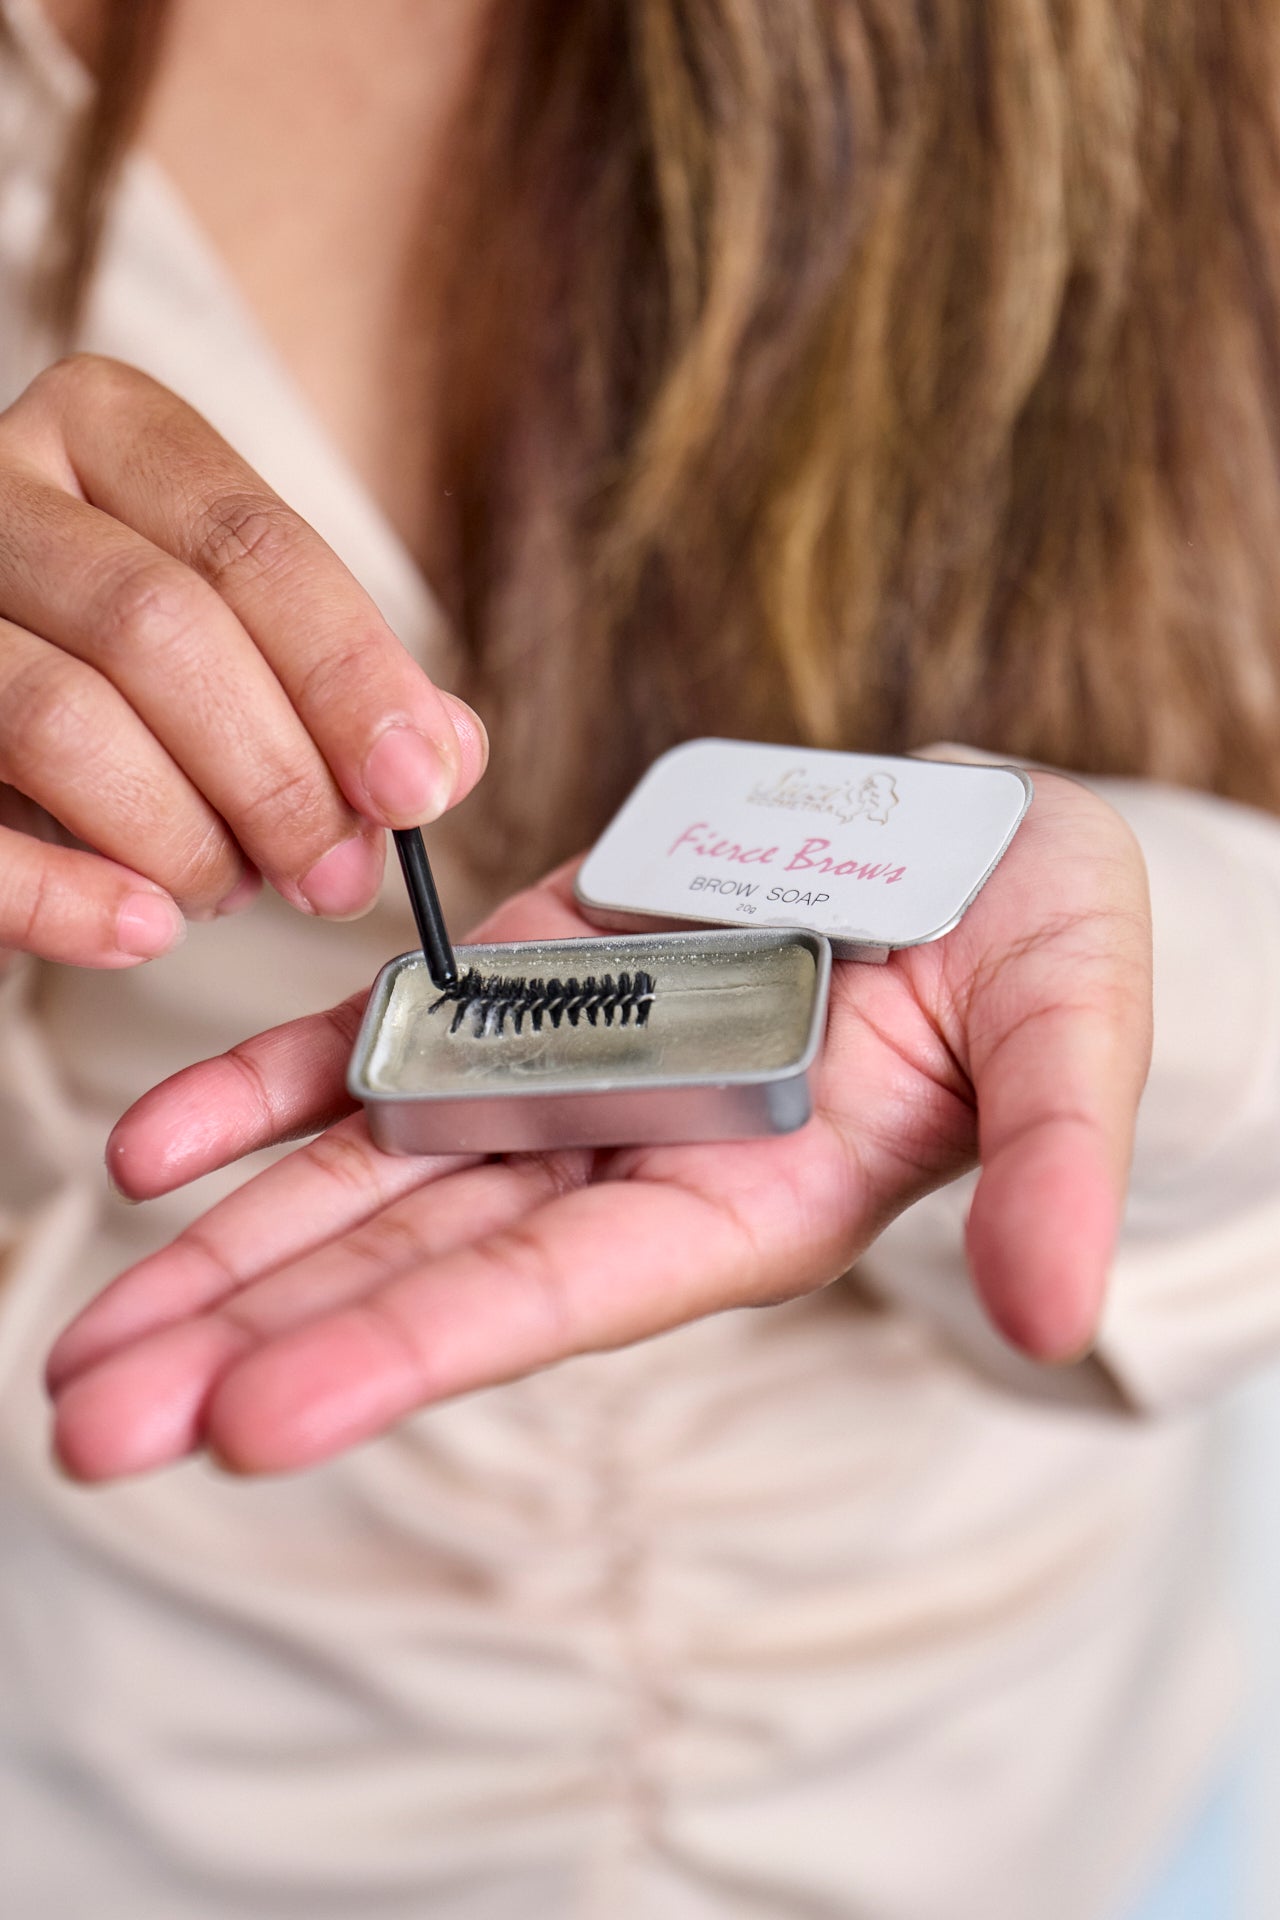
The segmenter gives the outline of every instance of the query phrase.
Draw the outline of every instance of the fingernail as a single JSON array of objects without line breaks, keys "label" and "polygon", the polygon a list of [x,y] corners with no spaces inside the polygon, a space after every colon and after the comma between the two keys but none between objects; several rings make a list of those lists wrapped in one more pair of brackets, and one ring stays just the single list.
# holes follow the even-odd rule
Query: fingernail
[{"label": "fingernail", "polygon": [[479,760],[481,773],[487,767],[490,748],[487,730],[479,715],[466,703],[456,696],[441,690],[441,696],[449,711],[464,759],[468,758],[471,742],[474,741]]},{"label": "fingernail", "polygon": [[127,1194],[117,1183],[108,1164],[104,1169],[107,1187],[111,1197],[117,1201],[132,1207],[140,1204],[135,1198]]},{"label": "fingernail", "polygon": [[229,893],[217,906],[216,913],[218,917],[236,914],[248,907],[257,897],[261,888],[261,877],[257,870],[250,867]]},{"label": "fingernail", "polygon": [[364,765],[364,785],[378,810],[401,825],[412,825],[432,821],[445,811],[454,790],[455,770],[446,763],[443,752],[412,727],[395,725],[382,734],[369,752]]},{"label": "fingernail", "polygon": [[136,957],[149,958],[157,957],[181,943],[186,935],[186,924],[176,905],[161,895],[137,893],[128,897],[119,911],[116,926],[116,943],[119,951]]},{"label": "fingernail", "polygon": [[1043,1363],[1049,1367],[1065,1369],[1080,1365],[1090,1359],[1096,1348],[1098,1335],[1096,1328],[1077,1345],[1067,1351],[1049,1356]]},{"label": "fingernail", "polygon": [[358,834],[337,845],[316,862],[299,883],[300,892],[313,911],[322,915],[337,916],[358,912],[370,903],[378,883],[381,850]]}]

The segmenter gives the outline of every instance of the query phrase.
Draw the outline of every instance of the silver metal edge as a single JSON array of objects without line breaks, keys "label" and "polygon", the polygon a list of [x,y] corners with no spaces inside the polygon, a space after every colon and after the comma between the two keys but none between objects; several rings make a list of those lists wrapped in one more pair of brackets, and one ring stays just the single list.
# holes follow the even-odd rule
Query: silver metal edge
[{"label": "silver metal edge", "polygon": [[[716,1074],[714,1085],[761,1087],[809,1073],[824,1037],[832,960],[831,946],[826,936],[811,928],[745,927],[734,925],[689,934],[688,939],[720,945],[772,946],[798,940],[810,949],[816,967],[809,1028],[804,1048],[794,1061],[766,1071],[751,1069]],[[346,1082],[348,1093],[362,1103],[448,1104],[460,1098],[456,1092],[387,1092],[371,1085],[364,1069],[395,978],[406,964],[422,963],[421,950],[414,949],[393,958],[381,968],[369,996],[350,1060]],[[591,943],[567,938],[455,947],[455,954],[465,967],[476,954],[502,954],[513,958],[513,969],[522,953]],[[467,1093],[467,1100],[546,1098],[554,1091],[543,1086],[526,1088],[506,1086]],[[649,1079],[635,1085],[634,1091],[671,1091],[699,1083],[687,1076]],[[569,1089],[555,1089],[556,1095],[616,1091],[619,1083],[612,1080],[585,1080]],[[636,934],[613,943],[613,949],[652,944],[652,934]],[[678,931],[670,937],[680,939],[686,937]]]},{"label": "silver metal edge", "polygon": [[[940,764],[980,771],[1002,771],[1014,774],[1023,788],[1023,798],[1021,808],[991,860],[970,893],[951,918],[935,930],[914,940],[897,943],[893,950],[903,951],[938,940],[955,928],[978,896],[1003,858],[1027,813],[1034,797],[1033,782],[1024,768],[1004,763],[991,763],[936,761],[930,757],[928,764]],[[905,756],[920,758],[924,756]]]},{"label": "silver metal edge", "polygon": [[[591,925],[601,930],[619,932],[678,933],[697,930],[709,932],[735,929],[750,930],[755,923],[736,920],[708,921],[673,915],[649,917],[642,912],[591,906]],[[893,948],[884,942],[841,937],[797,923],[771,921],[754,927],[758,932],[790,932],[818,934],[828,942],[836,959],[855,960],[865,964],[885,964]]]},{"label": "silver metal edge", "polygon": [[379,971],[368,996],[349,1060],[345,1083],[347,1091],[351,1097],[362,1102],[367,1098],[385,1098],[369,1088],[363,1069],[396,976],[406,960],[421,956],[420,949],[417,954],[401,954],[387,961]]},{"label": "silver metal edge", "polygon": [[[808,1074],[799,1071],[785,1081],[738,1085],[689,1080],[669,1088],[636,1086],[615,1093],[582,1093],[516,1100],[412,1102],[389,1098],[370,1102],[366,1110],[371,1137],[383,1150],[395,1153],[538,1152],[569,1147],[609,1147],[764,1138],[797,1130],[812,1114]],[[672,1123],[672,1109],[679,1110],[679,1123]]]}]

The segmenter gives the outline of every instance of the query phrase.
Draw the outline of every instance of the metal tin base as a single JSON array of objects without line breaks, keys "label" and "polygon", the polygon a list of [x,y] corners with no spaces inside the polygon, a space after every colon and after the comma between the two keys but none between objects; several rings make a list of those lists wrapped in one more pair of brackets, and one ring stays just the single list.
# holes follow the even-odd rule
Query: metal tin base
[{"label": "metal tin base", "polygon": [[654,998],[647,1025],[571,1025],[476,1035],[468,1025],[452,1034],[449,1008],[430,1010],[438,996],[419,952],[399,956],[384,968],[375,982],[352,1057],[348,1089],[365,1104],[372,1136],[384,1150],[401,1153],[494,1152],[743,1138],[791,1131],[810,1117],[808,1074],[824,1032],[831,959],[826,939],[801,929],[732,929],[457,948],[459,967],[526,978],[648,971],[654,978]]}]

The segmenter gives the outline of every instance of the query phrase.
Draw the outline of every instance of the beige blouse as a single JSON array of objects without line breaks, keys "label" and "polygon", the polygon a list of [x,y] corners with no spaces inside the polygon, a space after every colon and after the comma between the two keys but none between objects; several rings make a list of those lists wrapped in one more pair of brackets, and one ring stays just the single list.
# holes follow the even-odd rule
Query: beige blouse
[{"label": "beige blouse", "polygon": [[[917,1207],[880,1240],[854,1283],[778,1311],[731,1313],[651,1343],[431,1410],[350,1457],[298,1478],[248,1484],[195,1464],[92,1492],[66,1484],[50,1465],[39,1369],[53,1332],[98,1285],[245,1176],[241,1168],[139,1209],[111,1200],[100,1169],[104,1131],[133,1096],[178,1065],[352,989],[411,938],[395,887],[362,923],[317,926],[270,899],[233,921],[196,927],[176,955],[123,975],[19,965],[0,986],[0,1907],[6,1920],[530,1920],[1104,1920],[1121,1913],[1220,1764],[1235,1687],[1214,1574],[1211,1455],[1201,1402],[1280,1343],[1280,823],[1204,796],[1111,784],[1150,857],[1157,920],[1158,1039],[1129,1217],[1098,1357],[1070,1371],[1039,1371],[1008,1353],[973,1307],[960,1253],[965,1181]],[[395,536],[320,431],[166,181],[141,157],[127,168],[83,344],[142,366],[193,402],[337,548],[417,655],[448,681],[447,640],[429,594]],[[25,290],[67,116],[86,84],[27,0],[6,0],[0,31],[0,402],[17,393],[51,351],[31,322]],[[459,925],[482,903],[455,859],[445,883]]]}]

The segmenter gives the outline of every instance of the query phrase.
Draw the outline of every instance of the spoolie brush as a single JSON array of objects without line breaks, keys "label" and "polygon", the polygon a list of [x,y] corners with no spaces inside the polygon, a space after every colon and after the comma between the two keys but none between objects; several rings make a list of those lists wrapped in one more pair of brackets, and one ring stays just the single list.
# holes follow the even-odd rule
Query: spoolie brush
[{"label": "spoolie brush", "polygon": [[454,1006],[450,1033],[458,1033],[470,1017],[474,1036],[502,1035],[509,1020],[512,1030],[519,1035],[526,1019],[534,1033],[543,1031],[544,1022],[558,1029],[564,1021],[576,1028],[583,1019],[594,1028],[598,1023],[646,1026],[654,994],[654,983],[648,972],[622,973],[615,982],[613,975],[540,979],[511,978],[498,975],[485,976],[473,968],[442,992],[429,1011]]},{"label": "spoolie brush", "polygon": [[507,1028],[520,1035],[527,1020],[532,1032],[541,1032],[545,1024],[557,1030],[565,1022],[575,1028],[584,1020],[590,1025],[646,1026],[654,994],[654,979],[645,971],[612,975],[539,979],[482,974],[474,968],[461,975],[452,948],[420,829],[392,830],[430,978],[440,993],[428,1011],[454,1008],[449,1033],[458,1035],[468,1023],[475,1037],[501,1036]]}]

